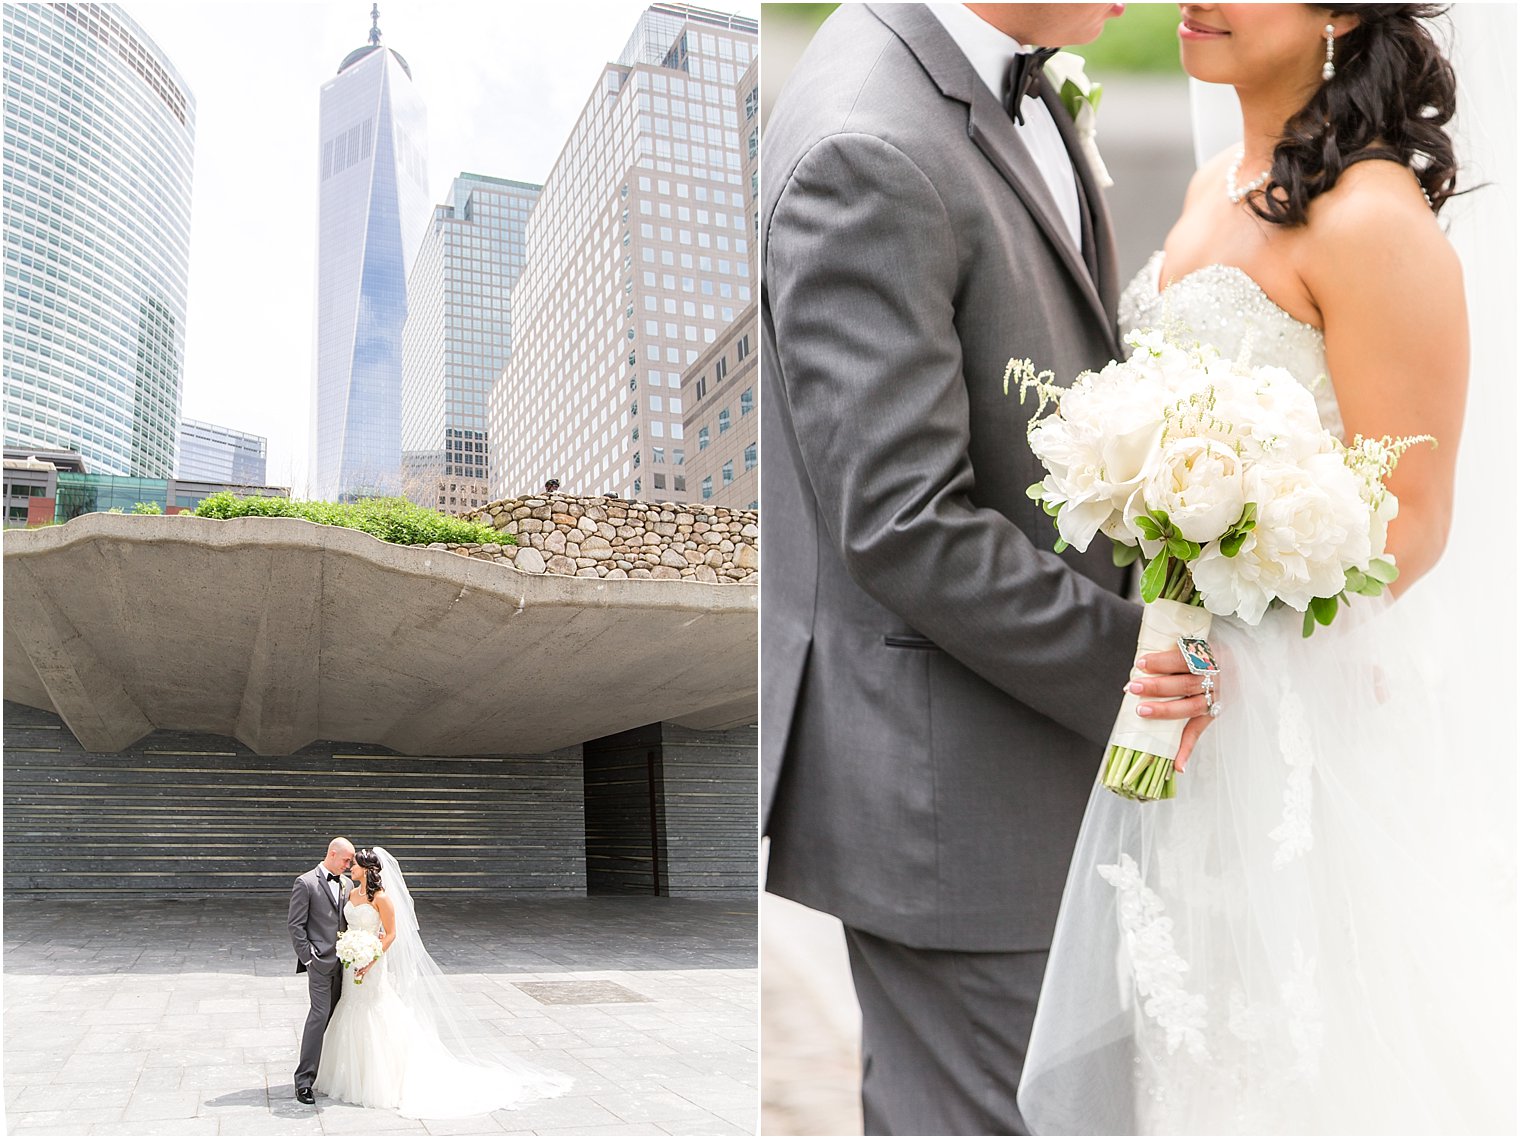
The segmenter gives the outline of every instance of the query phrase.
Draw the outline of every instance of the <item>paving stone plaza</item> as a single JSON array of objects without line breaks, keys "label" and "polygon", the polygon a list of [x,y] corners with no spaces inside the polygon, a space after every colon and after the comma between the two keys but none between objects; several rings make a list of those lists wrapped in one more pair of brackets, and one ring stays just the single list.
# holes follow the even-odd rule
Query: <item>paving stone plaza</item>
[{"label": "paving stone plaza", "polygon": [[429,1122],[318,1098],[315,1107],[296,1102],[292,1079],[307,1002],[306,978],[295,974],[282,897],[201,892],[193,881],[181,897],[168,900],[6,898],[4,918],[4,1067],[6,1131],[13,1134],[129,1135],[142,1134],[720,1135],[756,1133],[759,1073],[754,902],[653,898],[578,898],[497,903],[464,900],[418,904],[424,940],[444,971],[472,997],[474,1008],[533,1062],[571,1073],[576,1083],[565,1097],[473,1118]]}]

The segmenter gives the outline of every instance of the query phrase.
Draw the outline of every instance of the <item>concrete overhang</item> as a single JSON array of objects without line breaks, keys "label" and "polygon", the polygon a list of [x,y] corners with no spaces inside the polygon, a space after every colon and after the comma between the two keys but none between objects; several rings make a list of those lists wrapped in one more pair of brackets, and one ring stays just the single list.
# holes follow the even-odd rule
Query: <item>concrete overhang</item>
[{"label": "concrete overhang", "polygon": [[260,754],[288,754],[318,739],[374,743],[408,754],[497,755],[552,750],[659,720],[707,730],[753,723],[757,720],[758,586],[534,575],[449,552],[389,544],[357,531],[283,518],[204,519],[95,513],[60,526],[4,533],[4,698],[57,713],[90,752],[117,752],[158,727],[233,736]]}]

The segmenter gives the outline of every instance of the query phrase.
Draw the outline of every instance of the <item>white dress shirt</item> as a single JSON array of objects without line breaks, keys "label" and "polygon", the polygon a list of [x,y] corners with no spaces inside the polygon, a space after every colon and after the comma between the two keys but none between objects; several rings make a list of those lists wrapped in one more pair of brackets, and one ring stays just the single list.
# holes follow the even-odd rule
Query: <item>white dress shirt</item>
[{"label": "white dress shirt", "polygon": [[335,904],[341,900],[340,892],[342,883],[330,880],[325,876],[330,873],[324,865],[319,865],[318,872],[324,885],[332,898]]},{"label": "white dress shirt", "polygon": [[[1051,193],[1076,248],[1081,249],[1080,207],[1074,167],[1059,130],[1047,106],[1038,97],[1029,97],[1022,102],[1023,125],[1017,127],[1021,141],[1028,147]],[[1023,46],[959,3],[926,5],[971,63],[977,74],[1001,104],[1012,57],[1024,50]]]}]

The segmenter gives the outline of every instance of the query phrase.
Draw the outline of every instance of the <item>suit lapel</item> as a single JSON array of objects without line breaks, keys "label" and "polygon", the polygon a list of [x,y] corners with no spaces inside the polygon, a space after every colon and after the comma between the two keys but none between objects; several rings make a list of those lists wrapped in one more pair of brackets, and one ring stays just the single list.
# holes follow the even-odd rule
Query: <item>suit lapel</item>
[{"label": "suit lapel", "polygon": [[[325,878],[326,870],[319,866],[313,873],[317,890],[331,908],[341,909],[340,904],[334,902],[332,893]],[[340,882],[340,894],[341,892],[341,880]]]},{"label": "suit lapel", "polygon": [[[902,40],[946,97],[964,103],[968,109],[968,136],[1019,198],[1078,287],[1096,317],[1115,356],[1119,354],[1111,316],[1079,250],[1075,246],[1045,180],[1003,106],[986,87],[939,21],[922,4],[894,5],[869,5],[869,10]],[[1073,150],[1073,134],[1057,99],[1054,109],[1069,151]],[[1080,156],[1073,151],[1072,162],[1078,164]]]}]

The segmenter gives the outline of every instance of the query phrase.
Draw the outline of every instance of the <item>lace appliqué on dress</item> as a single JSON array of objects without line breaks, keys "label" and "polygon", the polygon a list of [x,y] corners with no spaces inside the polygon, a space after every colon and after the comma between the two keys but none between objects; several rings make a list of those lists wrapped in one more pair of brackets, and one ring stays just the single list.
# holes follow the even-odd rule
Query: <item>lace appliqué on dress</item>
[{"label": "lace appliqu\u00e9 on dress", "polygon": [[1097,867],[1099,875],[1117,890],[1119,917],[1137,991],[1146,999],[1142,1010],[1165,1031],[1168,1053],[1175,1053],[1183,1044],[1192,1058],[1206,1061],[1210,1054],[1203,1034],[1207,1026],[1207,998],[1187,991],[1181,978],[1190,966],[1177,952],[1172,938],[1172,919],[1165,915],[1165,905],[1156,893],[1145,886],[1136,863],[1128,854],[1121,854],[1119,863]]},{"label": "lace appliqu\u00e9 on dress", "polygon": [[1268,834],[1278,844],[1273,860],[1274,868],[1283,868],[1312,849],[1314,844],[1311,816],[1313,800],[1313,752],[1304,705],[1297,693],[1290,690],[1283,693],[1279,708],[1278,742],[1281,755],[1289,770],[1283,793],[1284,810],[1280,825]]}]

